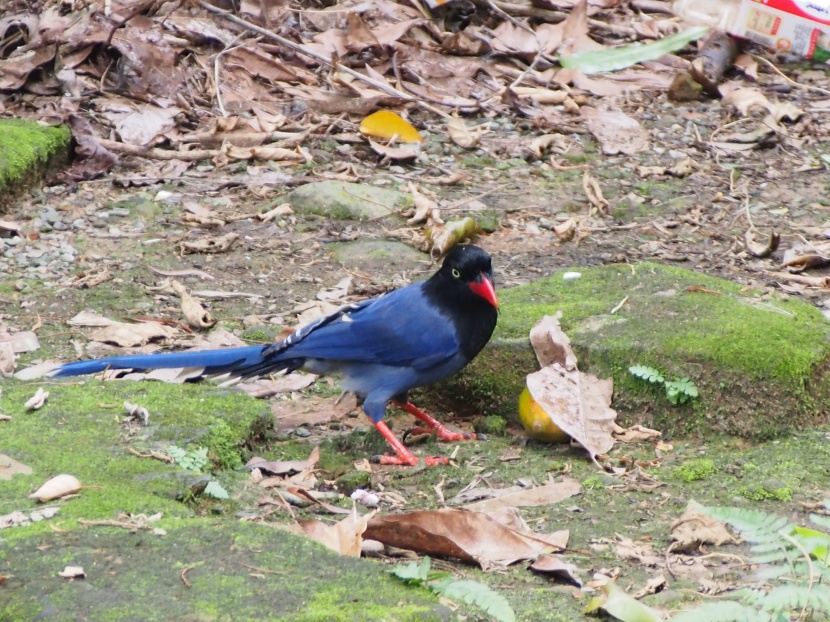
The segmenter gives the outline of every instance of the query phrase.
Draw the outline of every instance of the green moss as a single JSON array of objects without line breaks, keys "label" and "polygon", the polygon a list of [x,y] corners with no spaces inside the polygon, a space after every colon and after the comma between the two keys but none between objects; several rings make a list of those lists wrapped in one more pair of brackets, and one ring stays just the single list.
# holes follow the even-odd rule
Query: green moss
[{"label": "green moss", "polygon": [[[524,376],[537,368],[527,337],[532,326],[543,316],[561,313],[561,325],[571,340],[583,371],[614,379],[614,404],[624,423],[640,423],[674,434],[722,431],[765,439],[785,431],[825,420],[830,406],[830,385],[823,371],[828,367],[828,325],[817,309],[799,300],[761,300],[760,292],[744,291],[740,285],[678,268],[645,263],[634,266],[610,266],[578,269],[582,278],[564,281],[560,273],[535,283],[500,292],[501,316],[491,344],[446,393],[466,396],[467,408],[513,418]],[[700,399],[675,408],[655,408],[655,401],[665,397],[626,372],[633,363],[660,368],[666,377],[689,377],[700,390]],[[609,311],[625,300],[615,316]]]},{"label": "green moss", "polygon": [[599,476],[590,476],[582,481],[582,486],[587,490],[596,490],[604,488],[604,485],[602,481]]},{"label": "green moss", "polygon": [[507,421],[505,418],[495,415],[491,415],[478,419],[475,426],[476,432],[481,432],[487,434],[497,435],[501,436],[505,434],[507,426]]},{"label": "green moss", "polygon": [[46,174],[48,170],[64,163],[68,160],[71,134],[68,128],[64,126],[50,127],[44,126],[32,121],[20,119],[0,119],[0,195],[23,185],[38,175]]},{"label": "green moss", "polygon": [[209,457],[216,466],[222,469],[232,469],[241,466],[242,462],[240,455],[240,446],[245,437],[240,438],[239,432],[235,430],[223,419],[214,419],[209,428],[205,441],[209,451]]},{"label": "green moss", "polygon": [[745,498],[754,501],[765,501],[769,500],[786,502],[792,500],[792,489],[787,486],[783,486],[771,488],[761,485],[745,486],[739,489],[739,494]]},{"label": "green moss", "polygon": [[703,458],[688,461],[678,468],[673,471],[672,476],[688,483],[694,481],[703,480],[714,474],[715,466],[712,460]]}]

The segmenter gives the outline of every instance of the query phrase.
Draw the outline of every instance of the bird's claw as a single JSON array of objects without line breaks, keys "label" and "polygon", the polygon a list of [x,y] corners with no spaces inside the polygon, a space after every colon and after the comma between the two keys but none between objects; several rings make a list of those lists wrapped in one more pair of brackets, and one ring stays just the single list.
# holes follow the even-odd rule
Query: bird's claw
[{"label": "bird's claw", "polygon": [[[412,460],[400,456],[384,455],[375,455],[370,458],[370,462],[383,465],[410,466],[417,466],[421,459],[413,456]],[[423,458],[426,466],[449,465],[449,458],[444,456],[431,456]]]}]

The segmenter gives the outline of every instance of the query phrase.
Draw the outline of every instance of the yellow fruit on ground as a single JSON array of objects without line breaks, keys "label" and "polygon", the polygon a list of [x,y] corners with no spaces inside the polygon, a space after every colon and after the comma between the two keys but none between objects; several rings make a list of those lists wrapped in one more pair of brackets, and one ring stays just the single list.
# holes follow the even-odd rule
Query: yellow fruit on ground
[{"label": "yellow fruit on ground", "polygon": [[520,394],[518,410],[521,421],[529,437],[535,440],[550,443],[567,443],[570,437],[557,426],[553,422],[543,408],[532,397],[527,387]]}]

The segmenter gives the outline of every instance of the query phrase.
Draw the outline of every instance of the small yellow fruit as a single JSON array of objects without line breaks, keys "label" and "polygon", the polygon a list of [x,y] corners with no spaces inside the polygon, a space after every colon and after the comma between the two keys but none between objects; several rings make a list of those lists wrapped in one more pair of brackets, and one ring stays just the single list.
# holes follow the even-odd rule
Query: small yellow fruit
[{"label": "small yellow fruit", "polygon": [[532,397],[527,387],[521,394],[519,400],[518,410],[521,421],[529,437],[535,440],[550,443],[567,443],[570,437],[557,426],[553,422],[543,408]]}]

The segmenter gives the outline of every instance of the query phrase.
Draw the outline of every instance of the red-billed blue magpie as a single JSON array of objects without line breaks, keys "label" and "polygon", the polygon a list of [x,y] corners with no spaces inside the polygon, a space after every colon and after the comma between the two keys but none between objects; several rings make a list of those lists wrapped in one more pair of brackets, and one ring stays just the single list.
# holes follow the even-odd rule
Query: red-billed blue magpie
[{"label": "red-billed blue magpie", "polygon": [[[336,374],[342,377],[342,387],[363,399],[363,408],[377,429],[387,440],[397,455],[379,457],[381,464],[415,465],[419,460],[395,436],[383,420],[390,400],[434,430],[439,440],[452,441],[475,438],[473,434],[452,433],[439,422],[410,403],[407,396],[409,389],[437,382],[461,370],[478,354],[491,337],[497,322],[498,308],[489,253],[474,245],[458,245],[449,252],[439,270],[427,280],[398,289],[381,296],[343,307],[302,327],[282,341],[267,345],[224,349],[110,357],[37,367],[19,372],[18,377],[52,376],[57,377],[97,373],[110,369],[130,369],[138,371],[178,367],[202,369],[201,377],[245,378],[301,369],[317,374]],[[446,457],[430,457],[425,459],[429,465],[448,463]]]}]

